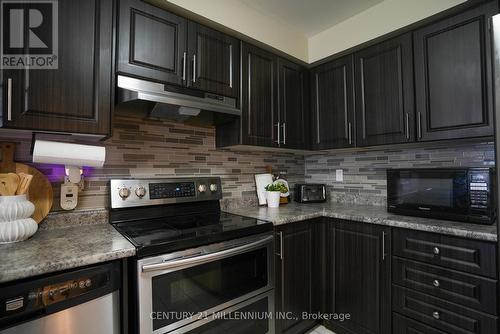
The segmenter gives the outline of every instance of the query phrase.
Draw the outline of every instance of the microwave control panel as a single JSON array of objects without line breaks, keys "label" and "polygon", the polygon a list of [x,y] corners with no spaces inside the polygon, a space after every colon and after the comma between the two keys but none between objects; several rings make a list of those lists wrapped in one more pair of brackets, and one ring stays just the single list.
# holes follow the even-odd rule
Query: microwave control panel
[{"label": "microwave control panel", "polygon": [[471,209],[481,211],[488,210],[490,206],[490,174],[489,169],[470,169],[469,174],[469,182],[470,204]]}]

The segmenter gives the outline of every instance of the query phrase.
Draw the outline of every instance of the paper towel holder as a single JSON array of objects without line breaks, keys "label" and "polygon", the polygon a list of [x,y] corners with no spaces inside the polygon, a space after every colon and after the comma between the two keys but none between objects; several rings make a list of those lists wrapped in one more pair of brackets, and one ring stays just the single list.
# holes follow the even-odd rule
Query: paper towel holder
[{"label": "paper towel holder", "polygon": [[82,167],[101,167],[104,165],[106,153],[105,147],[99,146],[86,145],[64,142],[34,139],[32,154],[34,163],[57,164],[64,165],[67,179],[70,182],[76,184],[80,183],[82,179]]}]

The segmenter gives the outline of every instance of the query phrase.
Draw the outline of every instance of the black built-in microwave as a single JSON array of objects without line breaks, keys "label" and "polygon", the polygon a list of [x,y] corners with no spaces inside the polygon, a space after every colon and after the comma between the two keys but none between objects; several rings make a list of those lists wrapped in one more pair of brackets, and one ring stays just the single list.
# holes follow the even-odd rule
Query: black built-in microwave
[{"label": "black built-in microwave", "polygon": [[494,224],[496,216],[496,207],[494,199],[496,186],[496,180],[493,168],[477,168],[425,168],[403,169],[387,169],[387,197],[388,211],[399,214],[435,218],[485,224]]}]

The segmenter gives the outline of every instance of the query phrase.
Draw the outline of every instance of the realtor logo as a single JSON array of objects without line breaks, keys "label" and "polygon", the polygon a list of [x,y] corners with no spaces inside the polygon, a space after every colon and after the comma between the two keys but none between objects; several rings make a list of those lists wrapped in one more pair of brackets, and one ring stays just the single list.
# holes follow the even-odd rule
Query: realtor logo
[{"label": "realtor logo", "polygon": [[1,61],[0,68],[5,69],[58,69],[58,0],[38,1],[12,0],[1,0],[1,11],[0,15],[1,21],[1,32],[0,36],[1,40]]}]

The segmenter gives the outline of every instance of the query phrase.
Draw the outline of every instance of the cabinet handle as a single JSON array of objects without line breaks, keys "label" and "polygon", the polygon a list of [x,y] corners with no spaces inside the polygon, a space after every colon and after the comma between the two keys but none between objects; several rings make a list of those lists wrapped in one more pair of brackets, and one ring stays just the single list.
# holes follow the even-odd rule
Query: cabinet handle
[{"label": "cabinet handle", "polygon": [[433,285],[436,287],[439,287],[440,285],[439,279],[438,281],[437,279],[433,281]]},{"label": "cabinet handle", "polygon": [[406,113],[405,118],[405,124],[406,122],[405,127],[407,141],[408,140],[410,139],[409,126],[409,115],[410,114]]},{"label": "cabinet handle", "polygon": [[348,142],[350,146],[352,143],[352,124],[350,121],[348,124]]},{"label": "cabinet handle", "polygon": [[280,249],[279,253],[274,253],[281,258],[279,259],[282,260],[283,260],[283,232],[278,232],[280,243]]},{"label": "cabinet handle", "polygon": [[382,232],[382,260],[385,261],[386,256],[386,252],[385,239],[386,233],[384,232]]},{"label": "cabinet handle", "polygon": [[286,123],[284,123],[282,124],[283,132],[283,140],[282,142],[285,146],[286,142]]},{"label": "cabinet handle", "polygon": [[417,115],[418,116],[417,119],[417,126],[418,138],[422,138],[422,131],[421,116],[421,112],[418,112]]},{"label": "cabinet handle", "polygon": [[275,141],[274,142],[278,144],[282,143],[281,142],[280,130],[281,126],[279,121],[278,123],[273,126],[277,127],[277,140]]},{"label": "cabinet handle", "polygon": [[13,79],[9,78],[7,80],[7,120],[10,121],[12,120],[12,80]]},{"label": "cabinet handle", "polygon": [[440,313],[438,311],[434,311],[432,314],[433,318],[434,318],[438,320],[440,319]]},{"label": "cabinet handle", "polygon": [[440,249],[438,247],[434,247],[433,249],[433,253],[436,255],[439,255],[440,253]]},{"label": "cabinet handle", "polygon": [[196,81],[196,55],[197,54],[193,55],[193,76],[192,80],[194,84]]},{"label": "cabinet handle", "polygon": [[183,54],[183,63],[182,76],[182,80],[185,81],[186,81],[186,58],[187,56],[185,51]]}]

